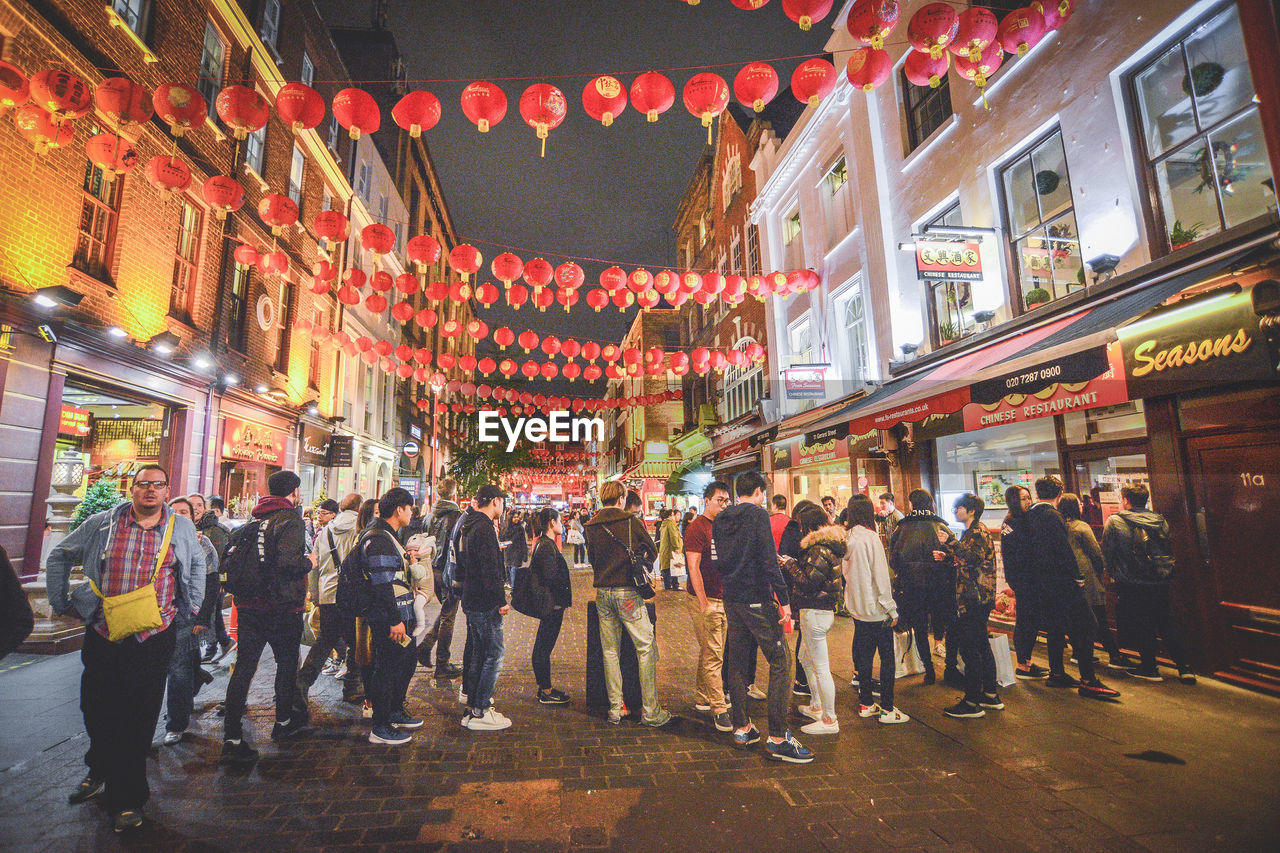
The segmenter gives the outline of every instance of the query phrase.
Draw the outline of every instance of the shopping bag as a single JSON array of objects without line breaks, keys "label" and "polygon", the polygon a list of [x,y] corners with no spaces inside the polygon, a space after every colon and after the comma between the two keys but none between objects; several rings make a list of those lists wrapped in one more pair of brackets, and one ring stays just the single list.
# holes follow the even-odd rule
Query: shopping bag
[{"label": "shopping bag", "polygon": [[894,633],[895,660],[896,662],[895,677],[900,678],[910,675],[922,673],[924,669],[914,642],[913,632]]},{"label": "shopping bag", "polygon": [[671,556],[669,573],[674,578],[683,578],[687,575],[686,560],[683,553],[676,553]]},{"label": "shopping bag", "polygon": [[1002,632],[989,636],[990,645],[995,660],[996,678],[997,684],[1001,687],[1009,687],[1015,684],[1015,674],[1008,636]]}]

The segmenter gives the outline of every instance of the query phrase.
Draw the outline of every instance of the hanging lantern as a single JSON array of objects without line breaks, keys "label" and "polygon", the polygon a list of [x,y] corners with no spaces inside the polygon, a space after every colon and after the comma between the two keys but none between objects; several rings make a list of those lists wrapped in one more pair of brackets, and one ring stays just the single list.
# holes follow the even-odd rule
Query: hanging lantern
[{"label": "hanging lantern", "polygon": [[519,284],[513,284],[511,287],[507,288],[506,295],[507,302],[509,306],[517,310],[528,301],[529,292],[527,288]]},{"label": "hanging lantern", "polygon": [[935,59],[931,54],[917,51],[910,51],[907,55],[904,66],[904,75],[908,81],[917,86],[934,88],[938,88],[941,84],[942,78],[946,76],[950,66],[950,54],[945,52]]},{"label": "hanging lantern", "polygon": [[93,96],[97,107],[117,128],[129,129],[149,121],[155,112],[151,97],[145,88],[126,77],[109,77],[98,85]]},{"label": "hanging lantern", "polygon": [[424,234],[411,238],[406,245],[406,254],[410,262],[414,264],[418,272],[424,272],[426,267],[433,265],[438,261],[441,252],[439,243],[430,235]]},{"label": "hanging lantern", "polygon": [[[458,358],[458,368],[467,372],[471,372],[476,369],[478,362],[473,355],[463,355]],[[487,334],[487,325],[484,330]]]},{"label": "hanging lantern", "polygon": [[960,13],[957,33],[954,40],[949,46],[949,51],[957,56],[965,56],[972,62],[976,62],[980,59],[985,48],[997,38],[999,23],[994,13],[988,8],[981,6],[974,6]]},{"label": "hanging lantern", "polygon": [[833,91],[838,81],[836,69],[833,64],[818,56],[804,61],[794,71],[791,78],[791,92],[802,103],[807,103],[811,106],[817,106],[819,102]]},{"label": "hanging lantern", "polygon": [[734,80],[733,91],[739,102],[759,113],[776,96],[779,85],[779,78],[775,69],[769,63],[756,61],[748,64],[739,70]]},{"label": "hanging lantern", "polygon": [[540,338],[536,332],[526,329],[519,334],[518,339],[519,344],[525,353],[527,354],[538,345]]},{"label": "hanging lantern", "polygon": [[540,312],[545,312],[545,310],[555,303],[555,294],[549,289],[536,289],[533,293],[531,300]]},{"label": "hanging lantern", "polygon": [[519,104],[519,110],[527,125],[535,129],[537,137],[541,140],[541,156],[545,156],[546,141],[549,130],[556,128],[563,122],[567,112],[567,102],[563,93],[558,87],[545,83],[537,83],[528,87],[522,95]]},{"label": "hanging lantern", "polygon": [[145,169],[146,176],[150,184],[165,192],[178,193],[185,192],[191,185],[193,180],[189,167],[182,161],[176,158],[164,155],[158,155],[149,161]]},{"label": "hanging lantern", "polygon": [[429,329],[434,328],[438,321],[438,316],[437,312],[430,308],[423,308],[418,311],[414,318],[415,323],[420,327],[424,329]]},{"label": "hanging lantern", "polygon": [[570,338],[564,340],[561,345],[561,352],[570,363],[582,352],[582,345],[575,339]]},{"label": "hanging lantern", "polygon": [[425,291],[427,298],[433,301],[439,302],[448,298],[450,289],[447,282],[439,281],[432,283]]},{"label": "hanging lantern", "polygon": [[599,279],[600,286],[611,293],[620,289],[626,285],[626,272],[615,266],[607,268],[601,272]]},{"label": "hanging lantern", "polygon": [[411,273],[403,273],[395,277],[395,288],[401,295],[410,296],[416,293],[420,290],[420,284],[417,278]]},{"label": "hanging lantern", "polygon": [[403,380],[409,379],[414,374],[414,368],[409,364],[403,364],[403,363],[396,366],[395,371],[397,377]]},{"label": "hanging lantern", "polygon": [[592,341],[583,342],[582,349],[582,357],[593,363],[602,356],[602,348],[599,343]]},{"label": "hanging lantern", "polygon": [[511,252],[502,252],[491,261],[491,270],[494,276],[508,286],[522,275],[524,269],[524,265],[520,258]]},{"label": "hanging lantern", "polygon": [[782,0],[784,13],[793,21],[797,23],[802,31],[809,31],[814,23],[823,19],[830,13],[833,5],[833,0]]},{"label": "hanging lantern", "polygon": [[454,282],[449,289],[449,297],[452,301],[462,303],[470,300],[473,293],[473,288],[466,282]]},{"label": "hanging lantern", "polygon": [[374,293],[365,298],[364,305],[367,310],[374,314],[380,314],[388,308],[388,301],[384,295]]},{"label": "hanging lantern", "polygon": [[466,117],[482,132],[488,132],[491,127],[501,122],[507,112],[507,100],[504,92],[498,86],[486,81],[477,81],[467,85],[461,95],[461,107]]},{"label": "hanging lantern", "polygon": [[198,90],[191,86],[180,83],[169,83],[160,86],[153,95],[152,102],[156,114],[169,125],[171,134],[176,137],[182,137],[189,129],[203,125],[207,119],[208,109],[207,102]]},{"label": "hanging lantern", "polygon": [[577,378],[582,375],[582,367],[575,363],[569,363],[562,366],[560,369],[561,374],[567,378],[571,384]]},{"label": "hanging lantern", "polygon": [[576,263],[569,261],[558,266],[555,271],[555,278],[558,285],[563,288],[577,289],[584,283],[585,277],[583,269]]},{"label": "hanging lantern", "polygon": [[17,66],[0,60],[0,114],[8,109],[23,105],[30,99],[30,82],[24,73]]},{"label": "hanging lantern", "polygon": [[760,275],[754,275],[747,278],[746,283],[746,293],[753,296],[762,301],[765,295],[764,284],[764,277]]},{"label": "hanging lantern", "polygon": [[688,374],[690,359],[688,353],[678,352],[671,354],[669,361],[670,365],[669,369],[677,376],[682,376]]},{"label": "hanging lantern", "polygon": [[795,270],[788,274],[786,279],[789,290],[794,293],[805,293],[816,289],[820,286],[821,280],[817,273],[808,269]]},{"label": "hanging lantern", "polygon": [[405,94],[392,109],[392,117],[397,126],[408,131],[411,138],[419,138],[423,130],[429,130],[436,126],[441,117],[442,109],[439,99],[429,91],[419,90]]},{"label": "hanging lantern", "polygon": [[628,101],[627,89],[616,77],[602,75],[587,83],[583,90],[582,101],[585,112],[595,120],[600,122],[606,127],[610,127],[615,118],[626,109]]},{"label": "hanging lantern", "polygon": [[634,294],[626,290],[619,290],[612,293],[611,302],[622,312],[634,304],[635,298]]},{"label": "hanging lantern", "polygon": [[482,340],[489,335],[489,328],[485,322],[477,318],[472,318],[466,325],[466,333],[472,338],[477,341]]},{"label": "hanging lantern", "polygon": [[493,285],[487,282],[478,286],[475,291],[475,297],[478,302],[487,307],[496,303],[500,297],[499,290]]},{"label": "hanging lantern", "polygon": [[561,305],[566,313],[579,302],[579,295],[578,290],[562,287],[557,289],[555,296],[556,301]]},{"label": "hanging lantern", "polygon": [[74,139],[74,126],[69,122],[58,123],[42,108],[34,104],[27,104],[20,107],[14,114],[15,126],[27,141],[33,144],[36,153],[41,156],[49,150],[59,148],[68,144]]},{"label": "hanging lantern", "polygon": [[693,299],[697,304],[705,306],[711,304],[716,298],[715,294],[710,293],[703,290],[700,290],[693,294]]},{"label": "hanging lantern", "polygon": [[691,294],[700,290],[702,285],[702,278],[697,272],[691,271],[685,271],[680,278],[680,288],[685,292]]},{"label": "hanging lantern", "polygon": [[646,270],[641,268],[634,270],[627,276],[626,285],[634,294],[640,294],[650,289],[653,282],[653,276]]},{"label": "hanging lantern", "polygon": [[898,0],[855,0],[846,20],[847,31],[865,45],[878,49],[883,49],[885,39],[893,32],[899,21],[900,12]]},{"label": "hanging lantern", "polygon": [[551,283],[555,276],[555,271],[551,264],[542,258],[538,257],[523,265],[523,276],[525,281],[534,288],[535,292]]},{"label": "hanging lantern", "polygon": [[475,247],[468,244],[460,244],[449,253],[449,263],[453,270],[462,276],[464,280],[479,270],[483,260],[483,256]]},{"label": "hanging lantern", "polygon": [[[460,337],[462,330],[462,323],[455,319],[453,320],[447,320],[440,326],[440,333],[442,337],[451,339]],[[437,361],[443,365],[443,353],[442,358]]]},{"label": "hanging lantern", "polygon": [[583,369],[583,377],[585,381],[592,382],[599,380],[603,374],[603,370],[601,366],[596,364],[590,364]]},{"label": "hanging lantern", "polygon": [[515,341],[515,336],[513,331],[507,327],[500,327],[494,331],[494,340],[503,351]]},{"label": "hanging lantern", "polygon": [[709,361],[710,366],[718,373],[722,373],[728,365],[728,359],[725,353],[720,350],[715,350],[710,353]]},{"label": "hanging lantern", "polygon": [[560,354],[561,350],[561,343],[558,337],[551,335],[544,337],[539,348],[549,357],[554,357]]},{"label": "hanging lantern", "polygon": [[660,294],[664,296],[670,296],[678,288],[680,283],[677,275],[673,272],[669,270],[662,270],[654,276],[654,289]]},{"label": "hanging lantern", "polygon": [[395,248],[396,239],[394,231],[386,225],[379,223],[373,223],[362,228],[360,239],[360,243],[363,250],[379,256],[390,254]]},{"label": "hanging lantern", "polygon": [[288,259],[285,253],[279,250],[260,254],[256,262],[256,266],[262,275],[267,276],[285,274],[288,270]]},{"label": "hanging lantern", "polygon": [[358,88],[344,88],[333,97],[333,113],[340,126],[347,130],[351,140],[358,140],[363,135],[371,134],[379,130],[381,119],[380,110],[376,101],[368,92]]},{"label": "hanging lantern", "polygon": [[893,66],[892,59],[886,51],[868,47],[856,49],[851,55],[846,68],[847,77],[852,85],[866,92],[871,92],[890,77]]},{"label": "hanging lantern", "polygon": [[215,102],[215,109],[225,125],[230,129],[236,139],[241,140],[265,126],[270,117],[270,107],[265,98],[252,88],[237,85],[222,89]]},{"label": "hanging lantern", "polygon": [[719,273],[715,271],[711,271],[702,275],[702,283],[700,292],[713,296],[718,294],[724,289],[724,277]]},{"label": "hanging lantern", "polygon": [[324,239],[335,243],[339,243],[347,239],[349,232],[349,221],[344,214],[336,210],[323,210],[316,214],[312,222],[312,230],[317,238]]},{"label": "hanging lantern", "polygon": [[276,111],[280,118],[295,131],[312,129],[318,126],[324,119],[326,111],[325,103],[321,95],[311,87],[301,82],[290,82],[283,85],[276,94],[275,105]]},{"label": "hanging lantern", "polygon": [[342,278],[344,285],[357,289],[364,287],[367,281],[367,276],[360,268],[352,268],[343,273]]},{"label": "hanging lantern", "polygon": [[1075,0],[1033,0],[1028,6],[1041,14],[1045,23],[1045,33],[1059,29],[1062,23],[1074,13]]},{"label": "hanging lantern", "polygon": [[312,274],[316,279],[327,282],[335,280],[337,276],[337,269],[330,261],[322,260],[315,263],[312,267]]},{"label": "hanging lantern", "polygon": [[74,74],[58,69],[47,69],[32,76],[29,83],[29,94],[35,105],[46,111],[57,125],[81,118],[89,112],[93,104],[92,93],[88,85]]},{"label": "hanging lantern", "polygon": [[528,379],[532,379],[538,376],[540,372],[538,363],[529,359],[523,363],[520,368],[520,372]]},{"label": "hanging lantern", "polygon": [[406,301],[398,301],[392,307],[392,315],[395,320],[400,323],[406,323],[412,320],[415,312],[412,304]]},{"label": "hanging lantern", "polygon": [[989,76],[999,69],[1002,64],[1004,56],[999,43],[993,42],[984,50],[980,59],[976,62],[971,61],[967,56],[957,56],[955,62],[957,73],[965,79],[973,81],[982,96],[984,107],[989,108],[985,95],[985,89]]},{"label": "hanging lantern", "polygon": [[641,73],[632,83],[630,89],[630,99],[635,108],[646,115],[646,120],[651,123],[657,121],[659,115],[671,108],[675,99],[675,90],[671,80],[662,74],[655,71]]},{"label": "hanging lantern", "polygon": [[745,353],[748,359],[754,363],[761,363],[765,360],[766,352],[763,346],[759,342],[752,341],[745,349]]},{"label": "hanging lantern", "polygon": [[389,357],[393,351],[393,346],[389,341],[383,340],[376,340],[373,347],[375,353],[381,357]]},{"label": "hanging lantern", "polygon": [[935,58],[940,58],[945,49],[952,43],[958,31],[959,25],[959,16],[951,5],[941,2],[934,2],[921,7],[913,16],[908,26],[908,40],[915,50],[928,53]]},{"label": "hanging lantern", "polygon": [[268,194],[262,198],[258,205],[257,211],[260,219],[271,228],[273,235],[279,236],[285,228],[292,226],[297,221],[299,213],[297,204],[287,196],[279,194]]},{"label": "hanging lantern", "polygon": [[259,253],[255,246],[245,243],[237,246],[233,253],[233,256],[236,263],[244,267],[250,267],[255,266],[259,258]]},{"label": "hanging lantern", "polygon": [[597,313],[609,304],[609,293],[603,289],[595,288],[587,293],[585,300],[590,307]]},{"label": "hanging lantern", "polygon": [[[437,365],[444,370],[452,370],[456,365],[456,357],[450,353],[444,351],[437,359]],[[447,337],[456,337],[459,332],[460,328],[456,322],[453,322],[453,335],[444,335]],[[448,322],[445,327],[449,327]],[[441,334],[445,334],[443,330]]]},{"label": "hanging lantern", "polygon": [[[559,369],[557,365],[550,362],[546,362],[541,365],[539,372],[544,379],[551,380],[555,378],[559,373]],[[537,405],[545,405],[545,400],[544,403]]]},{"label": "hanging lantern", "polygon": [[1021,57],[1042,40],[1046,31],[1044,18],[1042,14],[1029,6],[1012,11],[999,24],[998,40],[1004,51]]},{"label": "hanging lantern", "polygon": [[391,291],[394,285],[394,280],[390,273],[383,270],[375,270],[370,280],[370,285],[371,289],[377,292],[384,293]]},{"label": "hanging lantern", "polygon": [[213,209],[217,219],[225,219],[227,214],[240,209],[244,201],[244,189],[234,178],[223,175],[217,175],[209,178],[202,184],[201,193],[204,200]]},{"label": "hanging lantern", "polygon": [[685,85],[683,91],[683,101],[687,111],[700,119],[708,134],[707,144],[712,144],[712,121],[727,107],[730,95],[728,85],[719,75],[709,72],[703,72],[692,77]]},{"label": "hanging lantern", "polygon": [[746,284],[746,279],[742,276],[738,274],[725,275],[723,294],[727,298],[739,299],[744,295]]}]

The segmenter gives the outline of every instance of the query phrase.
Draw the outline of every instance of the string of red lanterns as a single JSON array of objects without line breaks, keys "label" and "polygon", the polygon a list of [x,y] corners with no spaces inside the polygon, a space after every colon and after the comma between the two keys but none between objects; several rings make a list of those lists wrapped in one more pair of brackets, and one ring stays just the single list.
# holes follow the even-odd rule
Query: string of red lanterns
[{"label": "string of red lanterns", "polygon": [[[666,402],[677,402],[683,400],[683,392],[679,390],[630,397],[598,398],[587,398],[540,394],[509,388],[491,388],[486,385],[476,386],[472,383],[451,380],[449,384],[459,384],[447,393],[464,396],[467,401],[436,402],[436,407],[442,407],[456,414],[475,414],[482,411],[493,411],[504,417],[509,413],[517,416],[538,411],[569,411],[574,414],[603,412],[657,405]],[[429,410],[434,403],[429,399],[417,399],[414,406],[423,412]],[[492,400],[495,405],[478,402]]]}]

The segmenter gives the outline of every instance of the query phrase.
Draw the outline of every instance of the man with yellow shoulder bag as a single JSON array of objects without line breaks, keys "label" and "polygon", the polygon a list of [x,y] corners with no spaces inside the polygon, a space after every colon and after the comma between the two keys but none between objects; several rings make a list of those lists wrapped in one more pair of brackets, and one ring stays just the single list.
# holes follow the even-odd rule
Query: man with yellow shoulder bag
[{"label": "man with yellow shoulder bag", "polygon": [[[60,614],[76,613],[87,625],[82,653],[81,706],[90,743],[85,759],[89,771],[68,799],[73,805],[103,794],[117,833],[138,828],[143,823],[142,808],[149,796],[146,774],[146,761],[159,717],[169,665],[175,646],[175,618],[189,624],[200,608],[204,592],[204,557],[193,522],[168,508],[169,478],[165,468],[151,463],[136,470],[129,501],[90,517],[50,551],[46,564],[48,597],[53,610]],[[74,566],[81,566],[88,582],[70,593],[69,577]]]}]

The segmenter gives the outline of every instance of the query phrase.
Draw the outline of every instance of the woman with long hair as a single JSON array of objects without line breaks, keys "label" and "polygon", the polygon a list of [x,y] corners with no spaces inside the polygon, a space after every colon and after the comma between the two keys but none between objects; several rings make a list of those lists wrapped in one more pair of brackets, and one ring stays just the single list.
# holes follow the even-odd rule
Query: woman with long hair
[{"label": "woman with long hair", "polygon": [[[875,509],[869,497],[858,493],[849,500],[845,517],[848,530],[847,551],[843,565],[845,603],[854,620],[853,656],[859,693],[859,716],[864,718],[877,717],[881,724],[906,723],[910,718],[895,707],[894,694],[896,667],[893,632],[898,616],[885,548],[876,526]],[[873,662],[878,653],[880,662],[878,686],[873,677]],[[878,691],[879,703],[873,698]]]},{"label": "woman with long hair", "polygon": [[512,510],[508,515],[506,524],[499,536],[500,540],[509,543],[503,552],[505,565],[508,571],[508,586],[514,586],[516,570],[523,565],[528,557],[528,542],[521,510]]},{"label": "woman with long hair", "polygon": [[560,550],[556,545],[555,537],[564,535],[564,526],[559,511],[546,506],[531,516],[536,537],[533,545],[529,571],[531,584],[548,592],[542,597],[544,602],[532,652],[532,665],[538,689],[537,698],[540,704],[560,705],[569,704],[569,697],[564,691],[554,688],[551,678],[551,655],[560,633],[565,610],[572,605],[572,592],[569,568]]},{"label": "woman with long hair", "polygon": [[1024,486],[1015,485],[1007,488],[1005,494],[1007,513],[1002,523],[1000,547],[1005,579],[1015,596],[1015,625],[1013,637],[1017,668],[1015,674],[1019,679],[1042,679],[1048,677],[1049,672],[1030,660],[1040,628],[1040,617],[1033,585],[1033,567],[1023,518],[1033,502],[1030,490]]},{"label": "woman with long hair", "polygon": [[1075,494],[1065,493],[1060,497],[1058,507],[1067,525],[1069,540],[1083,580],[1086,599],[1098,623],[1098,638],[1109,657],[1109,668],[1120,670],[1133,663],[1120,649],[1107,617],[1105,589],[1102,578],[1104,563],[1102,551],[1089,522],[1083,518],[1084,511],[1081,498]]}]

